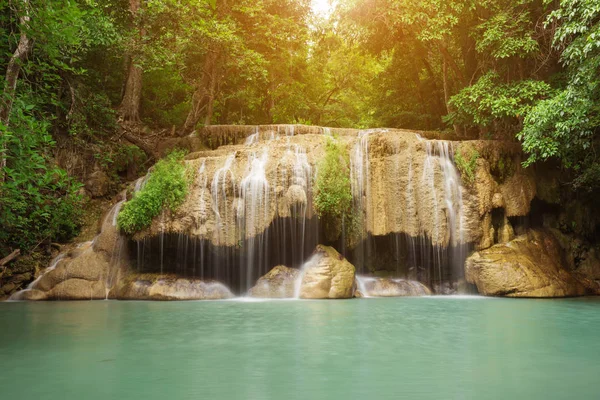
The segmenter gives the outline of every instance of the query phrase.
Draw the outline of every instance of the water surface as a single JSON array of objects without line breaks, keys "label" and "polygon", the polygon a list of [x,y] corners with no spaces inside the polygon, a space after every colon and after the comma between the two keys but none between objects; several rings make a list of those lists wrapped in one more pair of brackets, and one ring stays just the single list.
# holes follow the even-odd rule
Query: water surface
[{"label": "water surface", "polygon": [[91,302],[0,303],[0,356],[3,366],[0,376],[2,399],[302,399],[598,399],[600,395],[600,303],[599,299],[526,300],[441,297],[321,301]]}]

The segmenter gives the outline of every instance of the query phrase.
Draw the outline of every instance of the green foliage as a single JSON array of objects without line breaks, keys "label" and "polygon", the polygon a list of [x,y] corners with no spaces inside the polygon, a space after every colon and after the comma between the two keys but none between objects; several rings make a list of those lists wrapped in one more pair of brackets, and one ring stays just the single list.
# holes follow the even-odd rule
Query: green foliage
[{"label": "green foliage", "polygon": [[55,143],[49,132],[50,124],[34,117],[32,111],[35,105],[20,98],[15,102],[10,126],[0,125],[0,148],[5,149],[6,165],[1,171],[4,181],[0,185],[0,236],[0,249],[9,248],[19,248],[24,252],[31,249],[43,241],[66,241],[78,233],[82,210],[80,197],[78,193],[81,185],[68,176],[66,172],[52,163],[52,149]]},{"label": "green foliage", "polygon": [[190,107],[188,95],[191,89],[189,86],[184,83],[173,67],[169,66],[165,66],[162,70],[155,70],[144,73],[144,80],[145,84],[142,89],[142,102],[141,106],[144,120],[156,126],[168,128],[175,126],[179,127],[183,124]]},{"label": "green foliage", "polygon": [[352,202],[351,185],[349,175],[349,160],[343,146],[333,139],[329,139],[326,145],[325,156],[319,164],[315,187],[314,207],[319,216],[326,216],[340,218],[350,213]]},{"label": "green foliage", "polygon": [[506,84],[500,82],[499,75],[492,71],[484,75],[473,85],[465,88],[450,99],[450,103],[454,108],[454,112],[450,114],[448,119],[453,123],[462,125],[487,127],[504,120],[507,127],[517,124],[531,109],[539,100],[551,92],[550,86],[543,81],[533,80],[524,80]]},{"label": "green foliage", "polygon": [[598,170],[594,147],[597,143],[600,124],[600,3],[592,0],[562,0],[559,7],[548,16],[547,25],[558,25],[554,37],[555,50],[562,50],[561,59],[566,68],[566,80],[550,97],[539,102],[525,118],[523,129],[517,137],[522,141],[524,150],[530,155],[524,164],[529,165],[537,161],[555,157],[561,161],[564,167],[573,170],[576,176],[574,184],[577,188],[584,185],[590,188],[599,187]]},{"label": "green foliage", "polygon": [[454,157],[454,161],[457,168],[461,175],[461,177],[465,183],[473,183],[475,179],[475,174],[477,166],[477,161],[480,155],[475,149],[468,145],[463,145],[455,152]]},{"label": "green foliage", "polygon": [[524,2],[516,2],[510,6],[505,8],[501,6],[486,20],[477,27],[477,33],[479,36],[476,45],[476,49],[478,53],[488,55],[492,58],[498,60],[506,59],[512,57],[524,58],[531,55],[539,50],[539,44],[534,38],[533,24],[531,18],[531,12],[521,8],[524,3],[529,3],[529,0]]},{"label": "green foliage", "polygon": [[132,199],[123,205],[122,209],[117,218],[117,223],[120,230],[131,235],[149,226],[154,218],[160,214],[164,208],[174,211],[183,203],[187,194],[190,179],[186,172],[186,168],[183,162],[184,153],[180,151],[175,151],[157,163],[152,170],[145,186],[138,192],[134,194]]},{"label": "green foliage", "polygon": [[95,157],[98,161],[101,167],[110,175],[114,178],[119,174],[127,171],[127,168],[132,165],[140,165],[147,161],[147,156],[140,148],[134,145],[126,145],[116,144],[112,146],[105,146],[104,151],[95,154]]}]

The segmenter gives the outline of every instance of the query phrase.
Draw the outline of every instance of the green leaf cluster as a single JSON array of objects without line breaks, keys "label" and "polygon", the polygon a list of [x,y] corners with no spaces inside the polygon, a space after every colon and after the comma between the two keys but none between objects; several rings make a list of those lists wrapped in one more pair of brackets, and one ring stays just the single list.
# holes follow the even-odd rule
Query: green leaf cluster
[{"label": "green leaf cluster", "polygon": [[118,228],[125,233],[131,235],[149,226],[154,218],[160,214],[165,208],[174,211],[183,203],[187,194],[190,180],[183,162],[184,153],[180,151],[175,151],[159,161],[153,168],[146,184],[139,192],[134,193],[133,198],[124,204],[117,218]]},{"label": "green leaf cluster", "polygon": [[530,157],[523,164],[530,165],[537,161],[552,158],[558,158],[564,167],[573,171],[575,175],[574,187],[584,187],[590,190],[600,187],[599,165],[593,148],[598,144],[600,124],[600,3],[592,0],[562,0],[559,7],[550,14],[547,20],[547,26],[557,26],[553,42],[556,50],[561,51],[561,60],[566,69],[565,78],[559,82],[557,90],[549,97],[537,103],[525,119],[523,130],[517,135]]},{"label": "green leaf cluster", "polygon": [[463,89],[450,100],[450,104],[453,108],[453,112],[448,116],[448,120],[453,123],[470,126],[488,127],[494,124],[498,125],[503,121],[507,127],[522,120],[537,102],[552,92],[551,88],[547,83],[537,80],[524,80],[508,83],[501,82],[500,77],[496,72],[490,71],[479,79],[476,83]]}]

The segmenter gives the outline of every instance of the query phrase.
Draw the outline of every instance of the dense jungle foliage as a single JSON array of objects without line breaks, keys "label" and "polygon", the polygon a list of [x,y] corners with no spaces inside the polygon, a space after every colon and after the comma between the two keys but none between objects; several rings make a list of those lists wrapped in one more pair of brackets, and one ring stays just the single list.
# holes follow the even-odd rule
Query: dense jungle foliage
[{"label": "dense jungle foliage", "polygon": [[114,181],[129,180],[152,158],[123,137],[122,125],[137,124],[158,132],[189,133],[200,125],[225,124],[297,123],[346,127],[394,127],[444,131],[463,138],[495,138],[520,141],[529,157],[525,164],[552,158],[571,174],[571,189],[592,191],[600,187],[600,168],[595,151],[600,123],[600,2],[593,0],[336,0],[327,14],[315,13],[310,0],[0,0],[0,64],[4,77],[0,103],[0,255],[20,247],[24,252],[44,243],[63,240],[77,233],[85,192],[80,188],[92,171],[103,171]]}]

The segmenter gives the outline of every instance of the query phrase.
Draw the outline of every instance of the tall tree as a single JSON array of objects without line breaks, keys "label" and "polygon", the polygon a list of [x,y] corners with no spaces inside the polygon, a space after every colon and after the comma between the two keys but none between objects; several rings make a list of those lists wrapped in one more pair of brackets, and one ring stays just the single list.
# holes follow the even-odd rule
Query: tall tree
[{"label": "tall tree", "polygon": [[[26,32],[29,27],[30,17],[30,5],[29,0],[21,0],[15,7],[15,12],[18,16],[20,34],[17,46],[9,61],[6,69],[4,86],[2,98],[0,104],[0,122],[4,127],[8,126],[10,116],[15,97],[15,93],[20,72],[22,65],[31,49],[33,43]],[[6,152],[5,141],[2,139],[2,146],[0,149],[0,182],[3,182],[5,178],[4,170],[6,166]],[[2,128],[2,135],[7,134]]]},{"label": "tall tree", "polygon": [[[217,86],[221,77],[222,54],[224,50],[223,36],[208,37],[208,45],[204,50],[204,58],[200,72],[200,77],[195,81],[190,110],[182,128],[182,133],[188,133],[194,130],[199,121],[204,117],[204,125],[210,125],[212,121]],[[214,25],[228,24],[224,20],[228,12],[227,0],[218,0],[212,5],[213,11],[210,16],[214,19]]]},{"label": "tall tree", "polygon": [[144,30],[139,19],[141,0],[129,0],[129,10],[135,29],[134,37],[130,46],[130,50],[126,57],[127,63],[127,76],[124,87],[122,100],[119,109],[122,118],[127,121],[132,121],[136,122],[140,121],[140,109],[142,86],[143,70],[139,64],[139,60],[135,53],[139,51],[140,41],[144,34]]}]

